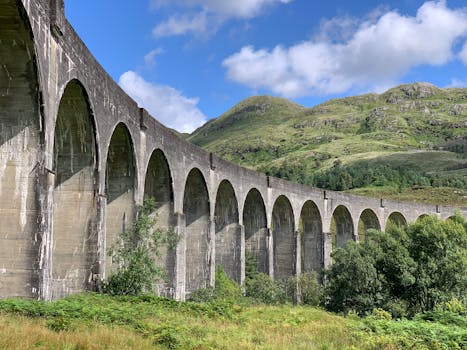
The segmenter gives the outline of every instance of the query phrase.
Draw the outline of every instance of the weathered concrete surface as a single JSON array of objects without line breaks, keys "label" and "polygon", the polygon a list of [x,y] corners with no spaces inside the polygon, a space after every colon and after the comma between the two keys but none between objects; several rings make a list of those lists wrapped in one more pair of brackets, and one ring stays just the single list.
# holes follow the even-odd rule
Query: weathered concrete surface
[{"label": "weathered concrete surface", "polygon": [[92,289],[94,281],[92,276],[97,274],[97,208],[94,195],[96,188],[95,170],[96,166],[96,149],[93,126],[85,92],[81,85],[76,82],[71,82],[67,87],[61,99],[55,128],[54,143],[54,163],[55,183],[53,197],[53,227],[52,264],[52,298],[59,297],[87,289]]},{"label": "weathered concrete surface", "polygon": [[[106,254],[107,248],[114,243],[120,231],[131,226],[137,205],[141,205],[145,197],[156,197],[159,228],[172,228],[180,241],[173,250],[164,248],[158,263],[168,271],[167,281],[157,286],[161,294],[183,300],[192,290],[213,284],[215,266],[221,264],[229,275],[241,283],[245,280],[245,257],[250,254],[259,270],[279,279],[304,271],[319,270],[329,264],[334,235],[338,247],[350,239],[356,240],[370,228],[386,228],[388,222],[403,223],[415,221],[422,214],[435,214],[446,220],[456,209],[451,207],[398,202],[375,198],[367,198],[313,188],[270,177],[239,167],[182,140],[159,123],[120,89],[96,61],[64,17],[62,0],[0,0],[0,297],[15,296],[50,299],[96,287],[95,282],[106,276],[114,267]],[[467,208],[460,208],[463,215],[467,216]]]},{"label": "weathered concrete surface", "polygon": [[228,181],[225,180],[220,183],[217,193],[214,218],[215,222],[215,258],[216,264],[222,266],[229,278],[233,279],[240,283],[241,278],[240,263],[241,230],[239,224],[238,204],[233,187]]}]

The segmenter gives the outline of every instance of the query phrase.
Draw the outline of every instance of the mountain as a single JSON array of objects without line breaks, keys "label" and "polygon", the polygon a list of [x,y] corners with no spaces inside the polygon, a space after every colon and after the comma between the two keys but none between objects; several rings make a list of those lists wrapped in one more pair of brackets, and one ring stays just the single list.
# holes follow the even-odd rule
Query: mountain
[{"label": "mountain", "polygon": [[461,205],[467,205],[467,88],[442,89],[427,83],[415,83],[398,86],[381,94],[369,94],[331,100],[309,109],[282,98],[266,96],[255,96],[242,101],[225,113],[194,131],[187,139],[211,152],[246,167],[291,180],[320,187],[390,198]]}]

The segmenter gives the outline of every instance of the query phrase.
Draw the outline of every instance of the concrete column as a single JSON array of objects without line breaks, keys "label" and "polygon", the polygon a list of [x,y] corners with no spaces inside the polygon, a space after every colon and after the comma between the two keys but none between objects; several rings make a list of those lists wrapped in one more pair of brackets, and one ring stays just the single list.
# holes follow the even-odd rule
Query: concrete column
[{"label": "concrete column", "polygon": [[244,225],[238,225],[240,240],[240,258],[239,275],[238,273],[240,286],[244,286],[245,278],[245,266],[246,262],[245,255],[245,246],[246,248],[245,241],[245,230]]},{"label": "concrete column", "polygon": [[268,269],[269,275],[273,280],[274,278],[274,248],[272,231],[269,227],[267,230],[267,245],[268,265]]},{"label": "concrete column", "polygon": [[186,229],[186,222],[185,215],[180,213],[175,213],[174,216],[175,225],[174,226],[174,230],[175,234],[179,237],[179,241],[175,251],[175,269],[173,285],[174,287],[174,297],[176,300],[183,301],[185,300],[186,272],[186,235],[185,237]]},{"label": "concrete column", "polygon": [[323,260],[324,268],[328,268],[332,263],[331,255],[332,251],[332,234],[329,232],[323,232]]},{"label": "concrete column", "polygon": [[381,201],[380,207],[378,210],[378,214],[379,214],[378,218],[380,226],[380,230],[384,232],[385,232],[386,228],[385,211],[384,202],[382,198]]},{"label": "concrete column", "polygon": [[40,240],[40,245],[38,253],[38,267],[39,277],[37,294],[33,292],[33,295],[42,300],[51,300],[52,296],[51,282],[52,280],[52,253],[53,231],[53,195],[55,180],[55,174],[44,166],[41,170],[39,185],[39,189],[41,204],[41,221],[39,230]]},{"label": "concrete column", "polygon": [[106,277],[106,261],[107,257],[106,236],[106,212],[107,198],[105,194],[97,194],[97,208],[98,220],[97,224],[98,246],[98,268],[99,280],[103,281]]},{"label": "concrete column", "polygon": [[209,262],[208,260],[209,274],[209,284],[211,287],[215,287],[215,281],[216,259],[216,246],[215,242],[216,236],[216,228],[215,221],[213,218],[210,222],[209,230],[208,235],[208,256]]},{"label": "concrete column", "polygon": [[301,273],[301,234],[299,231],[295,231],[294,233],[295,239],[295,275],[299,276]]},{"label": "concrete column", "polygon": [[353,241],[358,242],[359,242],[359,235],[358,230],[359,220],[361,219],[357,218],[354,220],[353,221],[353,237]]}]

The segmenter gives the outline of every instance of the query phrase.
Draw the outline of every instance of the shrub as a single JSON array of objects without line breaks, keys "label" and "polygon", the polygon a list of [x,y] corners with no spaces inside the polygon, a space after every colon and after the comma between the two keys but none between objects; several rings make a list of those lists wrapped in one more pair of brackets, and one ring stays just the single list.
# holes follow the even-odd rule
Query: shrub
[{"label": "shrub", "polygon": [[300,302],[304,304],[314,306],[318,306],[322,301],[323,293],[322,288],[318,281],[317,273],[313,271],[309,272],[306,272],[297,277],[293,277],[292,280],[297,280],[297,286],[299,298]]},{"label": "shrub", "polygon": [[254,300],[252,301],[268,304],[273,304],[282,303],[286,301],[285,287],[283,283],[273,281],[269,276],[263,273],[257,273],[251,277],[246,279],[245,282],[246,296]]},{"label": "shrub", "polygon": [[215,288],[210,286],[193,291],[189,297],[189,301],[200,302],[223,301],[235,303],[242,297],[242,293],[240,288],[237,283],[228,277],[224,270],[222,266],[216,266],[215,284]]},{"label": "shrub", "polygon": [[130,229],[125,231],[120,234],[116,242],[109,250],[108,254],[118,266],[118,267],[102,285],[102,292],[114,295],[137,295],[154,292],[154,286],[156,281],[162,279],[165,275],[165,271],[156,265],[156,258],[160,254],[159,250],[161,245],[168,242],[172,244],[175,236],[171,231],[165,232],[160,229],[154,229],[157,221],[154,213],[156,201],[152,198],[144,201],[144,205],[138,208],[138,216]]}]

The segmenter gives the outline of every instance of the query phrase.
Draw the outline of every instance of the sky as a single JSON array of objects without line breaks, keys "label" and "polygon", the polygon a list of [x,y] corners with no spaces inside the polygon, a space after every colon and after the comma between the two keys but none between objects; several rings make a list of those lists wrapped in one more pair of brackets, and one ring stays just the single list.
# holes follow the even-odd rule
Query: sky
[{"label": "sky", "polygon": [[371,92],[380,93],[399,84],[423,81],[442,87],[467,87],[467,4],[466,0],[434,1],[404,0],[385,1],[367,0],[350,1],[346,0],[101,0],[65,0],[65,11],[68,19],[93,54],[108,73],[130,96],[162,123],[181,132],[191,132],[212,118],[217,117],[245,98],[255,95],[270,95],[287,98],[305,106],[310,107],[332,98],[351,96]]}]

